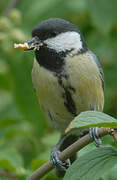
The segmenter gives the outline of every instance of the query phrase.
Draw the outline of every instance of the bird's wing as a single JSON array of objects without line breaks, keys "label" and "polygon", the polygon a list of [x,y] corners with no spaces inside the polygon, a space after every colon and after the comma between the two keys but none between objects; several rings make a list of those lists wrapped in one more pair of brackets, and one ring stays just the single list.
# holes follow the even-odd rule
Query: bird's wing
[{"label": "bird's wing", "polygon": [[99,68],[100,76],[102,83],[103,91],[105,88],[105,84],[104,77],[104,73],[102,68],[96,55],[91,51],[90,52],[90,53],[98,67]]}]

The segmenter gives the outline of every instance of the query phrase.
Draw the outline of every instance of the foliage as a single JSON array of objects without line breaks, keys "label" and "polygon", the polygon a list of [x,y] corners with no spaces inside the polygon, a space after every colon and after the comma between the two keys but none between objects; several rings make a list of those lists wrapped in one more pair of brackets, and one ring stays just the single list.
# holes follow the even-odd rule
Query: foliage
[{"label": "foliage", "polygon": [[85,180],[85,179],[89,180],[91,179],[96,180],[100,178],[105,172],[107,172],[114,167],[117,163],[116,164],[117,158],[117,151],[114,149],[110,147],[106,147],[102,148],[98,148],[94,150],[89,152],[82,156],[78,158],[68,170],[66,174],[64,179],[67,180]]},{"label": "foliage", "polygon": [[66,132],[67,134],[70,130],[71,133],[71,130],[84,128],[91,127],[106,127],[117,128],[117,120],[114,118],[102,112],[92,111],[84,111],[86,112],[82,112],[77,116],[75,117],[73,121],[71,121],[71,122],[68,127],[67,126]]},{"label": "foliage", "polygon": [[[116,160],[117,152],[114,148],[110,147],[103,147],[95,149],[92,150],[92,146],[91,148],[85,150],[85,152],[80,154],[80,156],[71,166],[67,171],[64,179],[67,180],[83,180],[87,179],[88,180],[92,179],[96,180],[103,176],[109,171],[111,172],[111,169],[117,165]],[[117,124],[117,119],[115,119],[108,115],[104,113],[95,111],[86,111],[84,112],[83,112],[74,119],[70,124],[67,129],[67,133],[73,133],[74,130],[78,132],[80,130],[87,127],[111,127],[116,128]],[[109,176],[111,174],[110,172]]]},{"label": "foliage", "polygon": [[[33,53],[21,52],[13,48],[13,42],[23,42],[31,36],[31,31],[33,26],[43,20],[50,17],[59,17],[70,21],[78,26],[85,38],[89,48],[99,56],[105,75],[106,86],[105,95],[105,112],[116,118],[117,116],[116,106],[117,98],[117,88],[116,79],[117,65],[116,61],[117,55],[116,45],[117,37],[117,24],[116,20],[117,16],[117,1],[103,0],[66,0],[37,0],[33,1],[31,0],[19,1],[17,8],[10,10],[8,16],[5,16],[5,10],[13,0],[1,0],[0,3],[0,172],[7,172],[15,175],[22,180],[31,174],[36,168],[40,166],[49,159],[50,150],[56,143],[58,139],[58,133],[54,132],[50,122],[46,122],[43,113],[42,113],[34,91],[31,79],[31,72],[33,61]],[[117,165],[112,170],[104,175],[101,174],[103,180],[116,179],[116,173]],[[116,146],[112,138],[106,137],[104,140],[104,146],[110,145],[116,147]],[[58,178],[52,173],[51,173],[43,179],[51,179],[55,180]],[[7,177],[0,177],[0,179],[11,179]],[[88,149],[87,151],[84,153],[88,153]]]}]

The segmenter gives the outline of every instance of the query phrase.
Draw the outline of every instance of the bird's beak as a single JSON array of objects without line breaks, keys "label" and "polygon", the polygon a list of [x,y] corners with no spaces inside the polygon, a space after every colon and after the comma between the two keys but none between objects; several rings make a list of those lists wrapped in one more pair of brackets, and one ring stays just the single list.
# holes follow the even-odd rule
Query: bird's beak
[{"label": "bird's beak", "polygon": [[28,44],[28,48],[25,50],[39,50],[39,48],[43,45],[41,41],[41,39],[40,41],[38,37],[33,37],[33,38],[27,41],[26,43]]},{"label": "bird's beak", "polygon": [[40,41],[38,37],[33,37],[33,38],[29,40],[23,44],[16,44],[15,42],[14,47],[14,48],[24,50],[39,50],[39,49],[43,44],[41,40]]}]

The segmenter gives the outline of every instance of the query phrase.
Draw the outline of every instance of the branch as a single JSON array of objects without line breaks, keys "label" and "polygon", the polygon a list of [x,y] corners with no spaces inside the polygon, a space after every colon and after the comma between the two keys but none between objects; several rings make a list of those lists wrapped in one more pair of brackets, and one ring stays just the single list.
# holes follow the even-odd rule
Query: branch
[{"label": "branch", "polygon": [[3,14],[4,16],[8,16],[10,12],[12,9],[17,7],[18,5],[20,0],[12,0],[8,5]]},{"label": "branch", "polygon": [[[93,142],[93,141],[89,135],[90,134],[88,134],[84,136],[71,145],[59,154],[59,159],[63,161],[64,161],[70,157],[78,151],[85,147],[86,146],[90,143]],[[50,163],[52,162],[48,162],[46,163],[35,171],[27,180],[38,180],[40,179],[55,167]],[[99,128],[99,135],[100,137],[104,136],[108,134],[112,134],[110,135],[115,136],[111,133],[115,130],[111,128]],[[117,134],[116,135],[117,137]]]}]

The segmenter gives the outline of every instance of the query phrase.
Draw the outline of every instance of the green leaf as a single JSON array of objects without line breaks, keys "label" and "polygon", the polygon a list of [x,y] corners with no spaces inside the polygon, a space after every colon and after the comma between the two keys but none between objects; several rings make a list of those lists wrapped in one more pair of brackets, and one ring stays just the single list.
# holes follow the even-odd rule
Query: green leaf
[{"label": "green leaf", "polygon": [[1,149],[0,152],[0,167],[5,169],[8,170],[13,171],[11,170],[16,170],[18,168],[22,168],[23,166],[23,161],[19,153],[14,149],[10,149],[6,148],[7,149]]},{"label": "green leaf", "polygon": [[115,0],[112,1],[112,2],[109,0],[88,0],[86,1],[87,3],[87,7],[90,13],[93,20],[93,23],[96,24],[99,29],[104,32],[108,32],[111,28],[113,25],[113,23],[116,23],[117,15],[117,11],[116,9],[117,5],[117,1]]},{"label": "green leaf", "polygon": [[102,148],[98,148],[78,158],[67,171],[66,175],[65,176],[64,180],[92,180],[90,179],[96,180],[100,177],[106,172],[107,172],[113,167],[117,164],[117,151],[114,149],[110,147],[106,147]]},{"label": "green leaf", "polygon": [[117,119],[114,118],[104,113],[96,111],[84,111],[86,112],[79,113],[81,114],[77,116],[70,124],[66,130],[66,132],[68,132],[72,129],[77,128],[94,127],[108,127],[117,128]]},{"label": "green leaf", "polygon": [[103,179],[106,180],[117,180],[117,165],[115,165],[112,169],[105,174],[104,173]]}]

